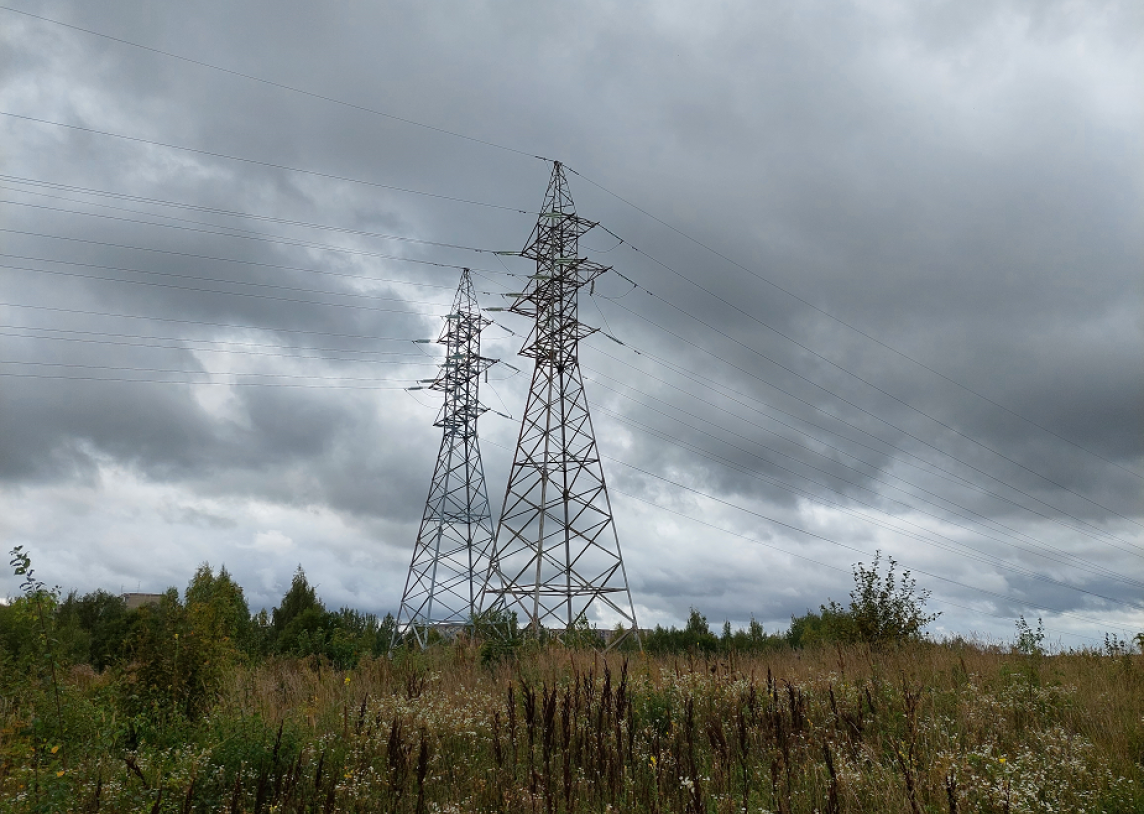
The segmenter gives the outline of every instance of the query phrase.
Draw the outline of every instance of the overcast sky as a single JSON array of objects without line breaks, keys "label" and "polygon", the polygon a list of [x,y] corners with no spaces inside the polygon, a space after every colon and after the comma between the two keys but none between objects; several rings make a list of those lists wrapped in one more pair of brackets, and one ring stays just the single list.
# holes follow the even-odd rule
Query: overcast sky
[{"label": "overcast sky", "polygon": [[[29,549],[40,577],[67,590],[157,591],[185,584],[202,561],[232,570],[254,609],[274,607],[300,564],[328,606],[396,612],[440,439],[435,393],[404,389],[434,374],[441,349],[412,341],[437,336],[462,266],[472,266],[483,306],[504,306],[528,263],[466,249],[518,250],[525,244],[555,159],[565,162],[579,214],[602,224],[581,241],[591,257],[616,269],[581,297],[581,318],[625,343],[595,335],[580,357],[640,626],[679,623],[695,605],[714,623],[759,620],[771,631],[851,588],[850,566],[882,550],[910,569],[942,615],[930,630],[1012,640],[1017,616],[1042,617],[1053,641],[1079,647],[1144,630],[1144,234],[1144,8],[1137,2],[574,3],[12,2],[0,17],[0,541]],[[494,410],[480,421],[489,494],[499,510],[531,368],[517,353],[529,326],[517,315],[495,313],[483,349],[522,370],[496,366],[481,397]],[[16,578],[4,575],[0,595],[18,593]]]}]

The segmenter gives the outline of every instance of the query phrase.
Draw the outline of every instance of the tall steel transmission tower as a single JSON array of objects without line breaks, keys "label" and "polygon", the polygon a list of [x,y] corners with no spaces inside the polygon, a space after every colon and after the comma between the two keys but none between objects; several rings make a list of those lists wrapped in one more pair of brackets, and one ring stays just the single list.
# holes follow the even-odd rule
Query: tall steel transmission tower
[{"label": "tall steel transmission tower", "polygon": [[622,624],[629,633],[638,629],[578,361],[579,342],[596,330],[578,322],[578,290],[610,269],[578,256],[578,239],[597,224],[577,217],[561,163],[556,161],[539,218],[522,256],[535,260],[536,270],[525,291],[516,294],[509,311],[534,318],[534,325],[520,353],[536,361],[481,603],[484,610],[510,612],[527,619],[534,633],[545,627],[569,630],[598,611]]},{"label": "tall steel transmission tower", "polygon": [[436,379],[424,380],[428,389],[444,392],[444,403],[434,424],[444,432],[397,619],[394,638],[411,635],[424,648],[429,629],[457,629],[470,623],[479,605],[479,590],[487,573],[493,534],[490,511],[477,435],[477,420],[486,409],[478,400],[480,374],[497,361],[480,356],[480,333],[491,322],[480,314],[468,268],[463,270],[452,310],[438,340],[447,350]]}]

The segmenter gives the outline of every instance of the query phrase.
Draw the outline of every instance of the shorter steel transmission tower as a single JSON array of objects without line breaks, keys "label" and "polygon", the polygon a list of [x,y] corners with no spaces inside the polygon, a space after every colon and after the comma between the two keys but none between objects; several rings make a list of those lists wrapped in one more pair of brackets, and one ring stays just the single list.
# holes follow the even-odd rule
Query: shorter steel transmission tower
[{"label": "shorter steel transmission tower", "polygon": [[488,568],[493,531],[477,435],[477,420],[486,409],[478,400],[480,374],[498,361],[480,356],[480,333],[491,322],[480,314],[468,269],[464,269],[451,312],[437,342],[445,346],[446,354],[436,378],[422,382],[430,389],[444,393],[444,402],[435,424],[444,432],[397,619],[393,644],[402,636],[411,636],[424,648],[430,628],[449,633],[470,624],[479,606],[479,590]]},{"label": "shorter steel transmission tower", "polygon": [[570,630],[589,622],[589,613],[620,622],[629,634],[636,630],[636,620],[578,361],[579,342],[595,330],[578,321],[578,291],[609,269],[579,256],[578,239],[596,224],[576,216],[562,165],[556,161],[536,228],[521,255],[534,260],[536,269],[524,291],[516,294],[509,311],[534,318],[534,325],[521,354],[536,360],[482,601],[482,609],[495,613],[520,613],[537,635],[542,628]]}]

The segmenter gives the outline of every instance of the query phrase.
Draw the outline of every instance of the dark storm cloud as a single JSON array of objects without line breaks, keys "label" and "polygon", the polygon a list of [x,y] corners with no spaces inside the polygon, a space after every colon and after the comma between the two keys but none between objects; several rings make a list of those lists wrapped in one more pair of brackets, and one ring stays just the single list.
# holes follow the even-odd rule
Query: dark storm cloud
[{"label": "dark storm cloud", "polygon": [[[658,620],[682,619],[693,604],[715,619],[759,616],[774,624],[847,590],[849,565],[865,556],[769,523],[767,517],[1003,594],[1012,602],[932,580],[935,593],[975,611],[947,608],[946,629],[1003,629],[1023,607],[1085,608],[1090,600],[990,565],[968,567],[958,543],[1083,586],[1097,583],[1083,562],[1140,574],[1140,481],[1142,441],[1139,124],[1140,22],[1131,4],[809,4],[700,10],[684,5],[321,7],[301,3],[196,5],[24,3],[19,8],[524,151],[524,156],[3,12],[0,110],[265,162],[257,164],[5,119],[3,174],[336,227],[331,231],[0,181],[5,200],[171,224],[173,228],[0,204],[0,227],[77,239],[0,233],[0,252],[43,259],[2,261],[42,270],[0,273],[0,301],[69,311],[1,307],[0,352],[5,372],[230,381],[235,374],[309,388],[139,384],[5,377],[0,392],[0,473],[10,494],[38,494],[7,530],[34,545],[34,516],[102,488],[113,507],[87,528],[132,529],[116,511],[161,497],[170,506],[154,518],[188,549],[218,562],[228,550],[256,594],[271,603],[303,551],[340,602],[392,609],[439,440],[432,394],[356,388],[403,386],[434,372],[409,339],[436,337],[458,270],[405,263],[378,254],[475,267],[483,305],[500,306],[529,268],[521,261],[343,231],[355,230],[500,250],[520,247],[549,173],[531,153],[567,160],[579,210],[629,242],[594,231],[583,242],[642,288],[610,275],[581,304],[581,318],[627,343],[591,338],[581,354],[609,481],[615,488],[842,570],[816,568],[617,495],[636,603]],[[490,498],[498,509],[517,428],[492,414],[482,421]],[[519,417],[529,370],[496,369],[484,401]],[[508,314],[486,333],[486,352],[513,362],[527,326]],[[953,550],[942,550],[840,511],[843,507],[890,524],[909,519]],[[591,182],[606,186],[749,268],[747,272],[622,203]],[[54,554],[71,563],[98,532],[59,526]],[[899,356],[758,278],[758,274],[918,361]],[[1014,547],[1056,547],[1082,558],[1055,565]],[[642,469],[751,511],[751,515],[640,473]],[[187,554],[167,552],[155,574],[176,574]],[[1058,617],[1057,625],[1093,632],[1092,624]],[[1008,410],[923,368],[929,366]],[[1128,599],[1124,583],[1103,590]]]}]

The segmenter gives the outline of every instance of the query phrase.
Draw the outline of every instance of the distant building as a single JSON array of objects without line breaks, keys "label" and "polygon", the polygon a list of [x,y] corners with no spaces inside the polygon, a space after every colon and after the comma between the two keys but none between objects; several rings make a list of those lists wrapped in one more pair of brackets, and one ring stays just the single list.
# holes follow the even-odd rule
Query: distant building
[{"label": "distant building", "polygon": [[153,604],[158,605],[163,595],[155,593],[125,593],[120,595],[125,603],[127,611],[134,610],[144,606]]}]

